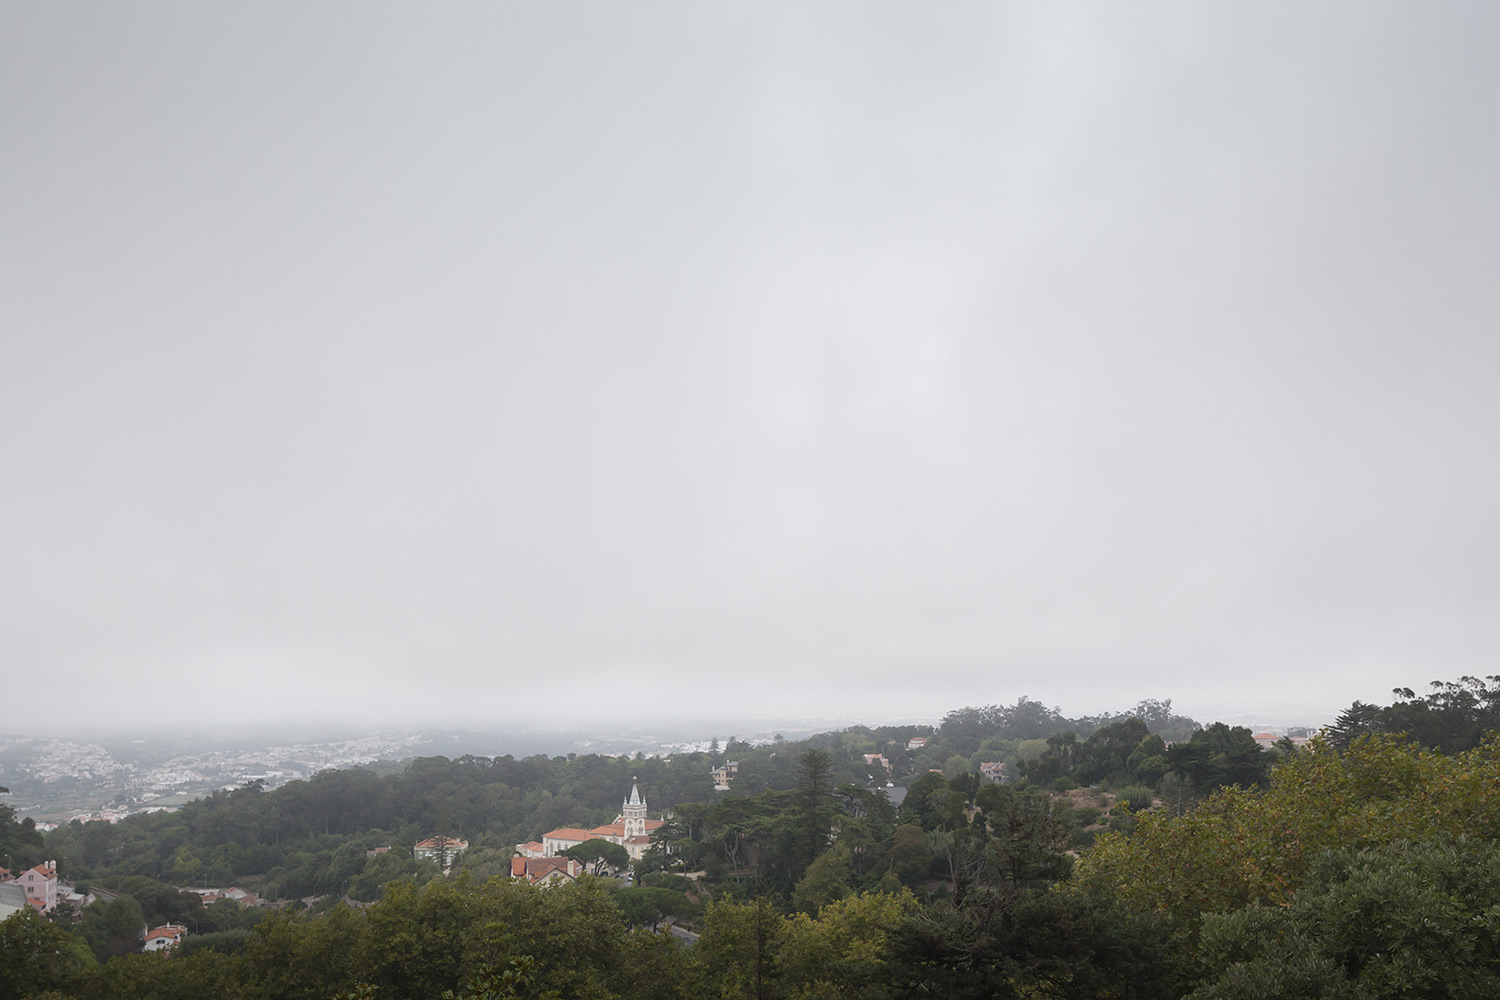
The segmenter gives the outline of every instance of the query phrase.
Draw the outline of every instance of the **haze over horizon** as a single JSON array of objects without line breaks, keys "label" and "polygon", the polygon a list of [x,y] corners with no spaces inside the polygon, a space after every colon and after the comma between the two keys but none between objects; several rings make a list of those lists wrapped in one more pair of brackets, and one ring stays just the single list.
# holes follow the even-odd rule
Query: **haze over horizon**
[{"label": "haze over horizon", "polygon": [[[729,712],[694,717],[644,713],[630,718],[477,719],[462,725],[446,720],[411,721],[398,718],[367,720],[362,717],[278,720],[274,717],[239,719],[189,713],[138,720],[128,717],[75,721],[65,717],[24,732],[0,723],[0,739],[79,741],[110,744],[165,741],[191,748],[226,745],[262,747],[304,743],[336,743],[380,733],[421,735],[432,741],[420,752],[457,756],[467,753],[529,755],[533,753],[562,754],[569,752],[632,753],[647,746],[742,739],[757,743],[780,736],[792,741],[856,726],[940,726],[947,711],[984,706],[968,702],[931,715],[893,713],[798,715],[777,714],[735,715]],[[1273,731],[1304,727],[1316,729],[1332,723],[1337,712],[1326,716],[1225,711],[1196,719],[1205,726],[1215,722]],[[1094,712],[1069,712],[1067,705],[1048,705],[1067,719],[1127,712],[1139,702]],[[450,740],[463,745],[446,753],[441,744]],[[1188,715],[1173,699],[1173,715]]]},{"label": "haze over horizon", "polygon": [[1485,4],[1167,5],[652,4],[627,8],[520,6],[52,4],[21,1],[0,15],[0,649],[10,692],[47,692],[0,729],[46,736],[60,727],[218,718],[292,725],[582,725],[689,717],[927,718],[1026,695],[1079,717],[1162,697],[1192,718],[1315,724],[1399,687],[1492,672],[1500,631],[1500,399],[1493,271],[1500,239],[1500,70],[1492,55],[1500,8]]}]

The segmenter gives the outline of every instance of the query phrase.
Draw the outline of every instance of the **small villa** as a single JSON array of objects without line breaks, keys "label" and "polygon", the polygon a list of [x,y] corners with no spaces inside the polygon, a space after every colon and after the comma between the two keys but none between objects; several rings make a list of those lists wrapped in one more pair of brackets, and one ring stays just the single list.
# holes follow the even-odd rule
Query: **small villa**
[{"label": "small villa", "polygon": [[188,929],[184,926],[168,923],[148,930],[144,935],[143,950],[148,952],[169,950],[180,944]]},{"label": "small villa", "polygon": [[723,765],[712,769],[711,773],[716,791],[729,791],[730,783],[738,775],[739,761],[729,761]]},{"label": "small villa", "polygon": [[29,902],[41,912],[48,913],[56,906],[58,884],[56,862],[50,860],[33,867],[19,876],[15,881],[21,885]]},{"label": "small villa", "polygon": [[512,858],[512,878],[525,881],[532,885],[545,886],[575,881],[584,868],[576,859],[555,857],[524,857],[518,856]]},{"label": "small villa", "polygon": [[412,854],[415,859],[437,860],[441,854],[450,865],[469,847],[468,841],[439,835],[422,840],[413,846]]}]

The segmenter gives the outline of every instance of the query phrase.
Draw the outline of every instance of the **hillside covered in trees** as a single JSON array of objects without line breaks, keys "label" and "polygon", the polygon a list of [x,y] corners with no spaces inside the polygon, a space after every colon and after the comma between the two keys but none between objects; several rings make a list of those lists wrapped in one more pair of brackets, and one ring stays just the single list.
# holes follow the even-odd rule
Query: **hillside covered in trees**
[{"label": "hillside covered in trees", "polygon": [[[755,749],[733,740],[715,752],[663,758],[421,758],[400,767],[335,771],[269,791],[254,783],[167,813],[62,827],[45,838],[7,812],[0,833],[18,863],[54,856],[65,878],[111,891],[83,912],[19,913],[0,924],[0,997],[499,997],[1301,997],[1492,996],[1500,989],[1500,750],[1491,725],[1500,679],[1462,679],[1420,699],[1403,689],[1388,708],[1355,705],[1310,746],[1262,749],[1243,728],[1196,724],[1151,701],[1118,715],[1071,721],[1033,702],[957,710],[933,727],[858,728]],[[507,878],[512,847],[557,826],[608,823],[634,780],[666,819],[627,881],[603,861],[571,885],[537,888]],[[223,899],[206,908],[187,887],[232,883],[294,905],[247,909]],[[167,956],[138,953],[139,929],[169,920],[190,927],[185,945]],[[447,875],[409,846],[437,832],[471,844]],[[731,759],[740,765],[730,792],[714,792],[709,770]],[[1012,781],[986,781],[980,763],[1005,762]]]}]

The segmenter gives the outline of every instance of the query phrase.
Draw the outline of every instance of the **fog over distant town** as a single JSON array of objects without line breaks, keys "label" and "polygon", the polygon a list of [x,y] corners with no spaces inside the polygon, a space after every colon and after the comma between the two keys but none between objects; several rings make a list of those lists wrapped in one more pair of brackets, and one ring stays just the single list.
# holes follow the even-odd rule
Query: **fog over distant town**
[{"label": "fog over distant town", "polygon": [[1492,671],[1500,630],[1500,402],[1493,269],[1500,256],[1500,70],[1493,56],[1500,7],[1476,4],[699,5],[564,6],[16,4],[0,23],[0,650],[13,706],[0,731],[19,735],[322,726],[590,730],[687,722],[705,739],[725,720],[932,721],[954,708],[1035,698],[1071,716],[1120,711],[1151,697],[1203,721],[1316,726],[1398,687]]}]

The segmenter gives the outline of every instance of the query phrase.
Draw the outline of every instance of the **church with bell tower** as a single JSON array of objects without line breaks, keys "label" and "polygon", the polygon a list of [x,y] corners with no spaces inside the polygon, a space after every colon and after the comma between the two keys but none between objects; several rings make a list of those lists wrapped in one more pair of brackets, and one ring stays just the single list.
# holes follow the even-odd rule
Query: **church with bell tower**
[{"label": "church with bell tower", "polygon": [[637,779],[633,779],[629,796],[622,800],[621,812],[612,824],[591,829],[561,828],[546,833],[540,842],[517,845],[517,853],[530,857],[555,856],[561,851],[591,839],[601,839],[624,846],[632,860],[639,860],[650,845],[650,834],[663,825],[664,821],[649,819],[646,799],[640,793]]}]

